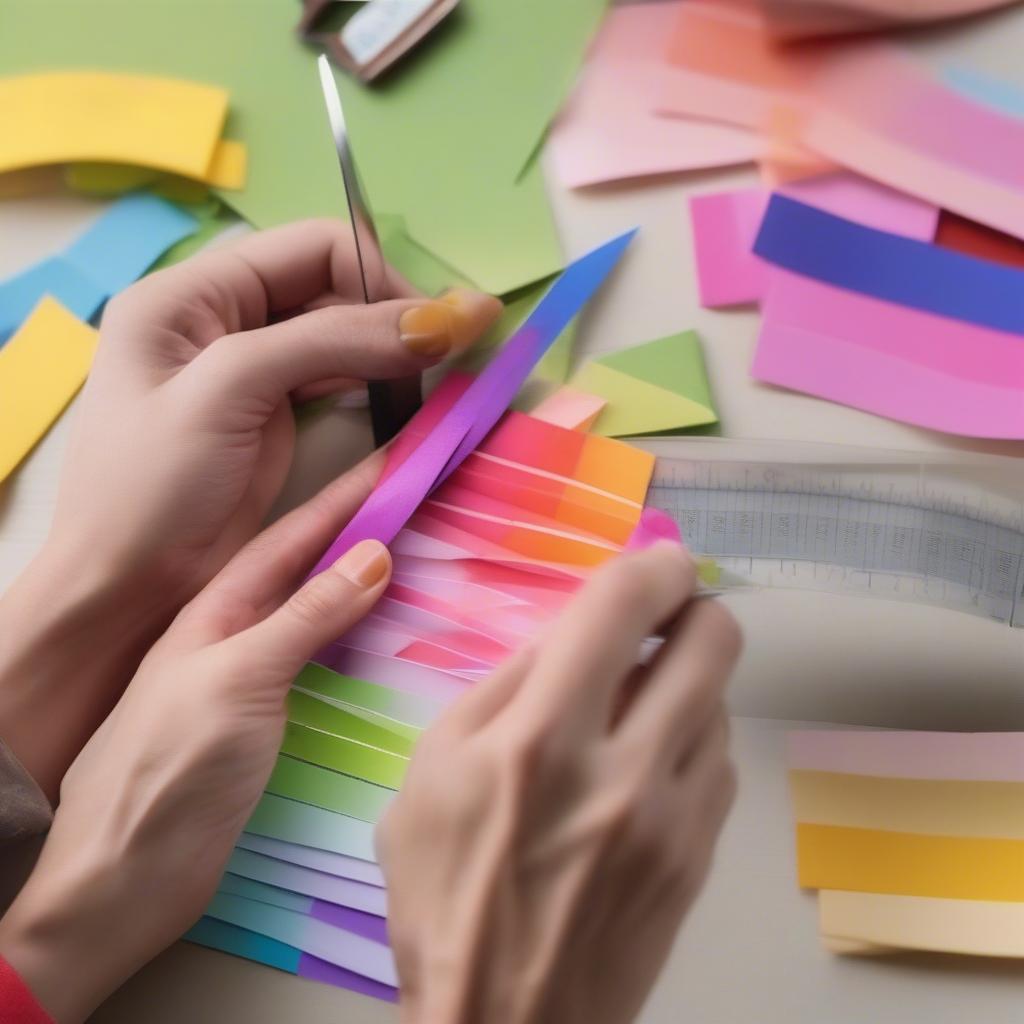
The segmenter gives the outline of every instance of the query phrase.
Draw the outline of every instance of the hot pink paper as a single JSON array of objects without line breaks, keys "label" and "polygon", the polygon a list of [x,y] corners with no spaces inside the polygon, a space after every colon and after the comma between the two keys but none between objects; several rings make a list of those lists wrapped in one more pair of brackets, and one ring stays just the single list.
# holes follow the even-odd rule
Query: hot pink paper
[{"label": "hot pink paper", "polygon": [[[701,305],[712,308],[761,300],[766,292],[771,268],[751,251],[772,192],[763,189],[751,188],[692,197],[690,203]],[[934,237],[939,214],[936,206],[854,174],[838,173],[791,183],[777,191],[850,220],[896,234],[927,241]]]},{"label": "hot pink paper", "polygon": [[659,58],[679,12],[680,3],[644,3],[613,8],[592,47],[582,78],[553,126],[548,143],[559,179],[570,188],[635,177],[751,162],[758,156],[762,144],[755,134],[734,127],[698,120],[660,118],[653,110],[674,70]]},{"label": "hot pink paper", "polygon": [[790,733],[787,738],[787,761],[790,769],[818,771],[897,778],[979,781],[1024,782],[1024,733],[948,733],[889,731],[808,730]]},{"label": "hot pink paper", "polygon": [[764,319],[751,373],[756,379],[822,397],[890,418],[941,431],[985,438],[1024,439],[1024,338],[870,298],[776,269],[764,308]]}]

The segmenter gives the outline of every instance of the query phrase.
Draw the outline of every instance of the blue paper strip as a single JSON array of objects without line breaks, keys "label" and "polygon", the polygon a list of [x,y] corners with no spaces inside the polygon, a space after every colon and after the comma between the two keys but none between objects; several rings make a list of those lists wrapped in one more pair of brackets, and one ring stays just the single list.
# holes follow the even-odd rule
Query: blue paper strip
[{"label": "blue paper strip", "polygon": [[174,244],[197,231],[198,224],[195,218],[168,201],[149,194],[134,194],[117,200],[80,236],[64,251],[44,259],[0,284],[0,345],[17,329],[44,295],[51,295],[82,320],[90,320],[106,300],[140,277],[159,256]]},{"label": "blue paper strip", "polygon": [[208,917],[203,917],[183,936],[185,940],[258,962],[297,975],[302,952],[294,947],[240,927]]},{"label": "blue paper strip", "polygon": [[990,77],[970,68],[955,66],[944,69],[942,76],[948,85],[968,98],[1006,114],[1017,117],[1024,117],[1024,91],[1012,83]]},{"label": "blue paper strip", "polygon": [[761,258],[792,271],[835,286],[916,309],[1012,333],[1024,334],[1024,272],[937,246],[855,224],[777,193],[771,199],[753,249]]}]

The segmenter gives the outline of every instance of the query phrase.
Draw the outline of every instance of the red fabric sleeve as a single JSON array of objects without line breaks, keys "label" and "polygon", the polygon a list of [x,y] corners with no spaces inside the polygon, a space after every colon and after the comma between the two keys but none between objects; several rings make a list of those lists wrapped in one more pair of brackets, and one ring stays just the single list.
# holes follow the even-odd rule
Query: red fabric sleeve
[{"label": "red fabric sleeve", "polygon": [[54,1024],[53,1020],[37,1001],[34,995],[18,974],[4,958],[0,956],[0,1024]]}]

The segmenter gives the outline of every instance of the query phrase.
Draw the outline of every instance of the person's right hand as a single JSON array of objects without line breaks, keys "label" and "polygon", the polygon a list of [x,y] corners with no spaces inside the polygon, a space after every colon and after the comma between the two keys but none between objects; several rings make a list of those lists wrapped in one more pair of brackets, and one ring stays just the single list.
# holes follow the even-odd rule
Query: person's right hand
[{"label": "person's right hand", "polygon": [[[378,847],[389,890],[389,932],[401,982],[403,1024],[465,1024],[488,1021],[516,1024],[621,1024],[634,1018],[656,977],[682,918],[701,886],[736,784],[727,753],[727,721],[722,702],[722,689],[740,650],[740,633],[732,616],[714,600],[694,599],[696,578],[693,561],[676,545],[663,543],[617,560],[598,573],[539,642],[522,652],[449,710],[420,740],[402,789],[378,829]],[[635,664],[641,642],[661,627],[667,639],[647,667]]]}]

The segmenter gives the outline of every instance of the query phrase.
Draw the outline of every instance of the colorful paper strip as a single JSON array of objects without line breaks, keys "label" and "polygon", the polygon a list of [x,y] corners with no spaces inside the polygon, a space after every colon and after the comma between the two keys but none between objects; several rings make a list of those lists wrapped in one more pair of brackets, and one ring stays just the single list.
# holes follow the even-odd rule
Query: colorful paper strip
[{"label": "colorful paper strip", "polygon": [[878,230],[836,216],[783,195],[772,196],[754,246],[755,253],[772,264],[832,285],[912,308],[1006,332],[1024,334],[1024,272],[977,259],[944,248]]},{"label": "colorful paper strip", "polygon": [[340,878],[345,878],[380,887],[384,887],[384,878],[377,865],[361,859],[265,836],[242,832],[236,844],[239,849],[249,850],[288,863],[304,867]]},{"label": "colorful paper strip", "polygon": [[245,827],[245,831],[257,835],[319,849],[374,863],[375,859],[372,824],[354,818],[274,795],[265,793],[260,800]]},{"label": "colorful paper strip", "polygon": [[799,882],[802,887],[969,900],[1024,901],[1024,840],[928,835],[824,825],[797,823],[797,849]]},{"label": "colorful paper strip", "polygon": [[4,480],[19,464],[48,430],[85,381],[98,341],[97,332],[74,316],[54,299],[46,297],[38,304],[18,331],[0,350],[0,481]]}]

